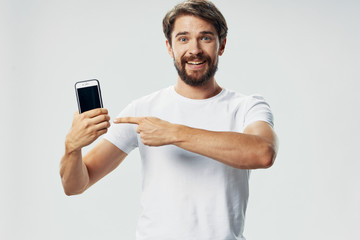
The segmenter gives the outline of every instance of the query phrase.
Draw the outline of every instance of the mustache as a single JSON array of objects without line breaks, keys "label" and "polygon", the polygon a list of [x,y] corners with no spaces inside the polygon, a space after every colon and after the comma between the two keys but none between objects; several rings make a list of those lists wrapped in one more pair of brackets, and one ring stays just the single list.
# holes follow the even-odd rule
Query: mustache
[{"label": "mustache", "polygon": [[205,60],[209,63],[211,64],[212,61],[211,60],[210,56],[203,54],[196,54],[198,55],[194,55],[188,56],[189,57],[183,56],[181,59],[181,63],[184,64],[189,61],[197,60],[201,61]]}]

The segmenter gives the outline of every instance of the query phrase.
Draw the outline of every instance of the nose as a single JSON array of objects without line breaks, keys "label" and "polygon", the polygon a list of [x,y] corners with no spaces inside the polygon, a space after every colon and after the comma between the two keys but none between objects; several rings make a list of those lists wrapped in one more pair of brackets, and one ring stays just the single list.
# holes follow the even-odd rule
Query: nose
[{"label": "nose", "polygon": [[190,42],[189,51],[190,54],[193,55],[198,55],[202,53],[202,51],[201,44],[196,40],[194,40]]}]

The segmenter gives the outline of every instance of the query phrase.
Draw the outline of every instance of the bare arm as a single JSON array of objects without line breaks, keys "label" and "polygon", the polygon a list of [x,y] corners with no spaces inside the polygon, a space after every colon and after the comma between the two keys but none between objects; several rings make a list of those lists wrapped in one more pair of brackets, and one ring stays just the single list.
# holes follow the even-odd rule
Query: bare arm
[{"label": "bare arm", "polygon": [[107,128],[109,127],[109,117],[106,109],[95,109],[81,114],[75,113],[72,126],[66,138],[65,145],[65,153],[60,164],[60,174],[64,190],[67,195],[80,194],[101,178],[117,167],[126,156],[126,154],[108,141],[103,140],[98,144],[83,158],[82,156],[81,149],[96,140],[98,137],[107,132]]},{"label": "bare arm", "polygon": [[245,169],[267,168],[273,165],[277,151],[277,139],[275,134],[271,127],[268,123],[259,121],[249,125],[245,130],[244,133],[230,132],[215,132],[181,126],[180,125],[176,145],[190,151],[209,157],[236,168]]},{"label": "bare arm", "polygon": [[251,124],[245,129],[244,133],[230,132],[218,132],[192,128],[183,125],[173,124],[157,118],[149,117],[142,118],[126,117],[117,119],[116,118],[115,123],[129,123],[138,124],[137,132],[139,133],[142,140],[145,145],[154,146],[160,146],[169,144],[173,144],[189,151],[209,157],[228,165],[237,168],[246,169],[265,168],[270,167],[273,163],[275,159],[278,147],[276,134],[268,123],[260,121]]}]

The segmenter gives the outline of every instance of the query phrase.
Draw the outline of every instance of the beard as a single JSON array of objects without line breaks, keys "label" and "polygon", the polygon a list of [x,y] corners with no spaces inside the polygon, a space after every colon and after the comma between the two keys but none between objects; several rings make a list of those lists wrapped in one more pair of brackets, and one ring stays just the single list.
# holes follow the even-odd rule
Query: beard
[{"label": "beard", "polygon": [[[177,71],[180,78],[187,84],[191,86],[202,86],[209,82],[214,76],[218,68],[218,62],[217,60],[215,64],[209,56],[201,54],[196,56],[191,57],[187,57],[183,56],[180,60],[181,62],[179,63],[174,60],[174,65]],[[194,60],[195,59],[206,60],[205,64],[206,63],[207,63],[209,67],[206,72],[202,75],[198,77],[187,74],[185,67],[186,62]]]}]

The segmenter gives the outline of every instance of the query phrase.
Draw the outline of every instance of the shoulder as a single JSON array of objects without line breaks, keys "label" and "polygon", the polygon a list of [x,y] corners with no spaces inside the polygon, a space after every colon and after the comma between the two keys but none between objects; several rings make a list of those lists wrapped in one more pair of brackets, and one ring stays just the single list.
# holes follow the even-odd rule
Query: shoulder
[{"label": "shoulder", "polygon": [[246,97],[247,106],[250,107],[251,107],[255,105],[261,104],[265,104],[265,105],[269,106],[269,105],[265,98],[260,94],[251,94]]},{"label": "shoulder", "polygon": [[245,108],[250,108],[255,105],[257,104],[261,104],[262,103],[268,105],[267,101],[265,99],[262,95],[257,93],[255,94],[248,95],[224,88],[223,91],[223,95],[222,100],[228,102],[232,104],[236,104],[238,107]]},{"label": "shoulder", "polygon": [[236,109],[237,115],[242,117],[244,122],[244,126],[256,121],[263,121],[268,122],[273,127],[273,115],[270,106],[263,96],[257,93],[255,94],[246,95],[235,91],[224,89],[225,93],[223,98],[228,102],[230,108]]}]

